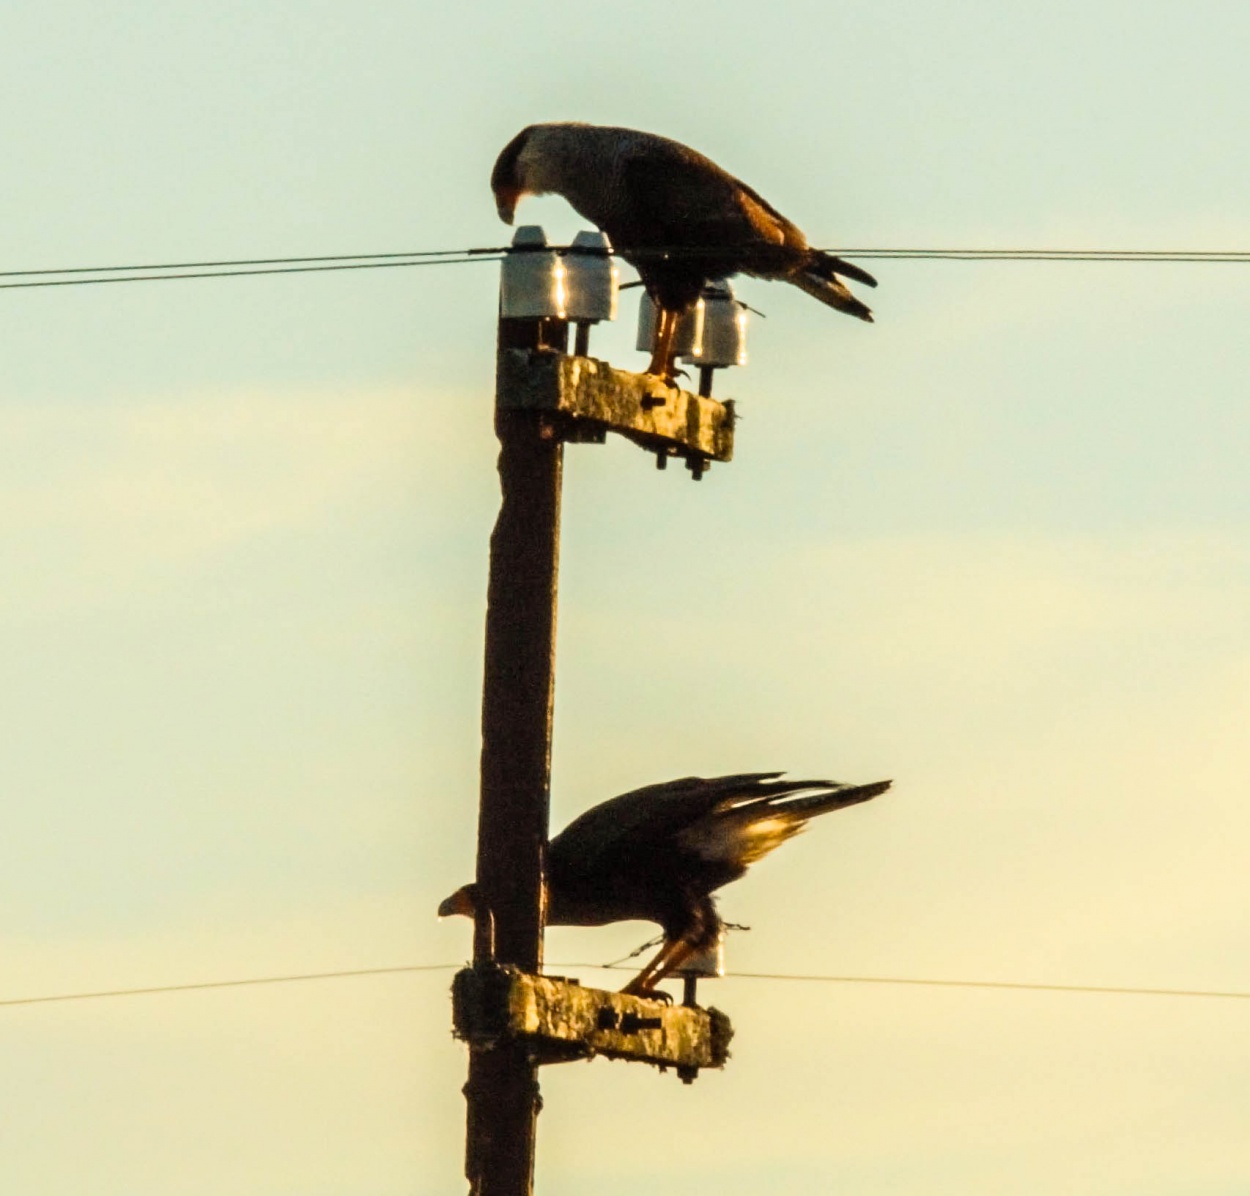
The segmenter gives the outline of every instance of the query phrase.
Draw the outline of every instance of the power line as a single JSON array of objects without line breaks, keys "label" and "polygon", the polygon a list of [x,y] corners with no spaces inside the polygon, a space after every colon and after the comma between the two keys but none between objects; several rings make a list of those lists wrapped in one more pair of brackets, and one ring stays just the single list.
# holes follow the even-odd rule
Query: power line
[{"label": "power line", "polygon": [[0,1000],[0,1006],[13,1006],[190,991],[264,985],[412,972],[423,972],[455,969],[456,964],[437,964],[433,965],[414,965],[275,976],[183,984],[70,993]]},{"label": "power line", "polygon": [[[0,271],[0,279],[22,279],[0,283],[0,290],[127,282],[160,281],[441,265],[457,265],[475,261],[496,260],[510,251],[508,245],[458,249],[166,263],[149,263],[124,266],[54,268]],[[997,261],[1018,262],[1084,262],[1172,264],[1250,264],[1250,251],[1132,250],[1087,249],[830,247],[821,252],[870,260]],[[668,259],[714,257],[725,253],[725,247],[709,248],[672,246],[631,250],[629,257]]]},{"label": "power line", "polygon": [[[116,273],[103,277],[43,278],[33,281],[0,283],[0,289],[20,289],[44,287],[87,285],[98,284],[286,274],[351,270],[462,264],[478,261],[495,260],[485,254],[470,256],[436,258],[432,256],[418,260],[386,261],[361,261],[348,264],[333,264],[275,267],[255,269],[231,269],[151,274],[134,274]],[[0,273],[0,277],[30,274],[40,275],[47,273],[42,271]],[[64,274],[80,272],[75,269],[58,272]]]},{"label": "power line", "polygon": [[437,250],[325,255],[292,257],[133,264],[120,266],[31,269],[12,271],[0,271],[0,277],[43,276],[78,274],[107,274],[120,272],[219,269],[231,267],[293,265],[310,263],[365,262],[389,259],[418,259],[452,257],[506,252],[506,249],[471,250]]},{"label": "power line", "polygon": [[[848,258],[899,260],[1121,262],[1160,263],[1250,263],[1250,250],[1211,250],[1056,249],[1044,248],[919,248],[834,246],[817,249],[817,252]],[[613,255],[635,258],[721,257],[737,248],[733,246],[672,246],[668,247],[642,247]],[[479,251],[498,255],[509,252],[508,247]]]},{"label": "power line", "polygon": [[1119,262],[1196,264],[1207,263],[1250,264],[1250,251],[1128,250],[1066,249],[999,249],[857,248],[832,248],[822,252],[849,257],[882,260],[1010,261]]},{"label": "power line", "polygon": [[[731,972],[724,978],[734,979],[813,983],[910,986],[997,990],[1244,1000],[1250,999],[1250,991],[1210,990],[1123,986],[1105,986],[925,978],[752,972]],[[135,996],[406,973],[456,970],[462,964],[444,963],[333,971],[146,987],[66,993],[20,998],[0,999],[0,1007]],[[602,964],[582,962],[549,964],[550,968],[588,968],[608,971],[631,970],[618,963]]]},{"label": "power line", "polygon": [[[724,978],[815,983],[893,985],[1027,991],[1233,999],[1250,999],[1250,991],[1199,990],[1121,986],[1105,986],[920,978],[748,972],[730,972]],[[566,964],[553,966],[599,967],[605,970],[622,970],[618,965]]]}]

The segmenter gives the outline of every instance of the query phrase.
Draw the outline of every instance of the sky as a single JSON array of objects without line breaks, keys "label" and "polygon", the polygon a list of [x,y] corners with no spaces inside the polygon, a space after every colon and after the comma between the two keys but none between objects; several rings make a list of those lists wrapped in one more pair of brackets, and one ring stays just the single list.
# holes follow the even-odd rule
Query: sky
[{"label": "sky", "polygon": [[[433,911],[473,870],[486,543],[498,500],[490,425],[497,264],[27,290],[0,296],[0,719],[0,999],[410,965],[431,971],[0,1008],[0,1188],[30,1196],[424,1196],[462,1190],[464,1048],[450,1037],[450,975],[471,952],[469,924]],[[735,459],[695,484],[623,442],[569,447],[565,469],[552,827],[614,793],[674,776],[763,769],[895,784],[889,795],[824,820],[724,893],[730,971],[1250,992],[1246,727],[1250,713],[1250,405],[1246,401],[1247,266],[875,261],[874,326],[843,318],[790,288],[745,279],[737,289],[755,308],[748,366],[717,381],[740,405]],[[564,118],[631,125],[686,140],[748,181],[824,246],[1250,250],[1248,7],[1233,0],[1050,2],[528,4],[9,1],[0,12],[0,270],[495,246],[505,237],[486,184],[495,154],[525,123]],[[597,1061],[544,1071],[538,1192],[835,1191],[852,1196],[1233,1196],[1250,1188],[1246,1001],[773,981],[729,977],[701,989],[736,1025],[732,1061],[689,1088],[648,1068]],[[653,932],[637,924],[548,933],[547,960],[590,984],[621,983],[591,966],[624,955]],[[635,370],[632,291],[591,352]],[[584,224],[557,198],[525,200],[518,215],[564,240]]]}]

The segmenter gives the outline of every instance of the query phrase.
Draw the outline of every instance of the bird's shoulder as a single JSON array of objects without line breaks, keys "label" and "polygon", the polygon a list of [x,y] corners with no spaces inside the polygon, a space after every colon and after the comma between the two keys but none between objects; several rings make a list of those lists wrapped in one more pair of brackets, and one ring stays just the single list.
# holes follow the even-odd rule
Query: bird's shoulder
[{"label": "bird's shoulder", "polygon": [[751,242],[757,238],[776,243],[803,242],[802,232],[754,189],[705,155],[681,143],[649,133],[623,140],[618,154],[616,182],[630,211],[648,222],[650,231],[667,230],[676,244],[694,237],[717,241]]}]

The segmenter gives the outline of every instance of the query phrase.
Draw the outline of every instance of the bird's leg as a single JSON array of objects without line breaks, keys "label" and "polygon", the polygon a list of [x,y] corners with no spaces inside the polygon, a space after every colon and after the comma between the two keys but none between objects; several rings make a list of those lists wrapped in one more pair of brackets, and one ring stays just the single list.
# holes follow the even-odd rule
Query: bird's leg
[{"label": "bird's leg", "polygon": [[653,996],[652,991],[656,985],[699,949],[704,937],[701,929],[692,937],[688,935],[665,942],[659,951],[636,977],[620,991],[640,996]]},{"label": "bird's leg", "polygon": [[645,372],[652,375],[658,376],[671,383],[675,377],[673,348],[680,313],[672,311],[657,304],[657,323],[654,337],[652,358]]},{"label": "bird's leg", "polygon": [[713,900],[705,895],[693,909],[691,920],[678,938],[667,938],[658,953],[621,992],[650,996],[655,985],[685,963],[690,957],[717,940],[721,925]]}]

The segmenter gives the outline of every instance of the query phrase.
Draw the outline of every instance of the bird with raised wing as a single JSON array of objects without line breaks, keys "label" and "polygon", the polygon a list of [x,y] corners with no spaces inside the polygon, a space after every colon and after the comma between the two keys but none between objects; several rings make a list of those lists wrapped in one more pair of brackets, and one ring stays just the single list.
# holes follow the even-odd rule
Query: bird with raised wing
[{"label": "bird with raised wing", "polygon": [[[689,777],[640,788],[605,801],[580,815],[550,842],[547,860],[548,924],[592,926],[634,919],[658,922],[665,936],[659,952],[622,991],[645,995],[690,957],[715,942],[722,928],[712,892],[743,876],[750,866],[802,830],[811,818],[874,798],[890,787],[890,780],[854,786],[827,780],[785,780],[780,772],[729,775],[715,778]],[[465,885],[441,903],[439,914],[476,916],[476,885]]]},{"label": "bird with raised wing", "polygon": [[877,280],[858,266],[809,246],[803,232],[747,185],[700,153],[676,141],[643,131],[573,122],[532,124],[515,136],[499,154],[490,179],[499,217],[510,225],[522,195],[558,194],[607,234],[614,248],[635,268],[659,310],[653,355],[647,371],[671,381],[675,374],[673,347],[679,316],[695,304],[707,282],[739,273],[790,282],[827,305],[872,323],[872,312],[840,281],[842,276],[875,288]]}]

